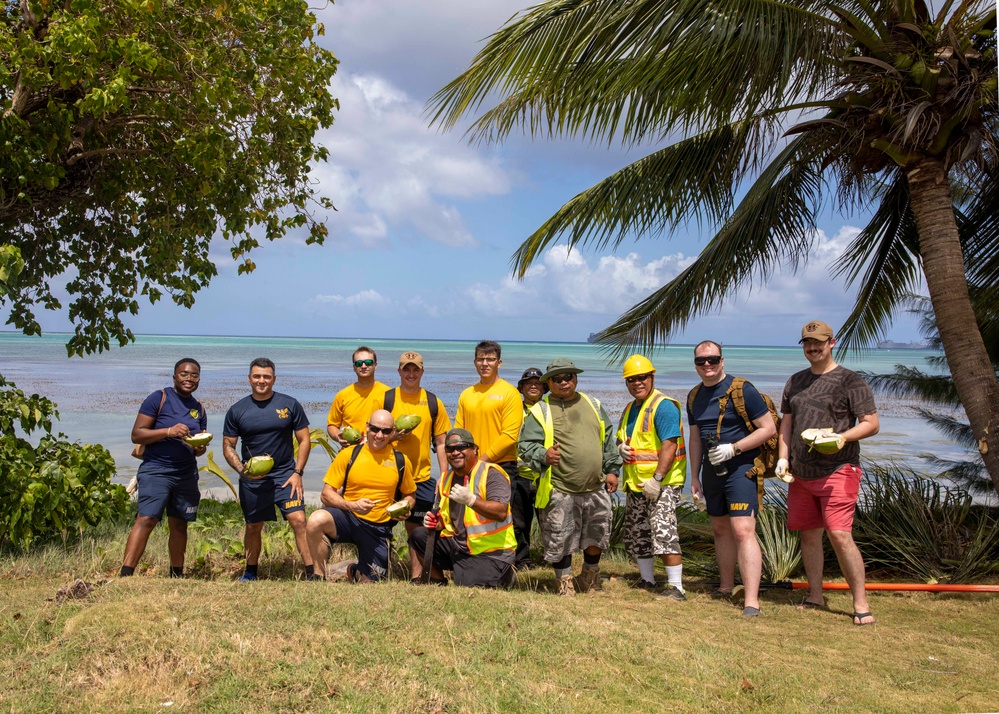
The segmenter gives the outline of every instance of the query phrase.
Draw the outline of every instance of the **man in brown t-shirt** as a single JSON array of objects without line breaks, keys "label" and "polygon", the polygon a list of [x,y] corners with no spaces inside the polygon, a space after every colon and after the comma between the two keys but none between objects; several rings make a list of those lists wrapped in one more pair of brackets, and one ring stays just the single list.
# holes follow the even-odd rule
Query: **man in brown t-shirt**
[{"label": "man in brown t-shirt", "polygon": [[[788,529],[800,531],[802,556],[810,591],[801,608],[823,608],[823,532],[827,533],[853,597],[854,625],[867,625],[876,622],[869,610],[865,587],[865,569],[862,557],[852,537],[852,525],[861,479],[859,440],[878,434],[879,420],[871,388],[859,375],[838,365],[831,356],[836,340],[829,325],[821,321],[811,321],[803,327],[800,342],[811,368],[792,375],[785,387],[781,407],[783,417],[780,426],[778,476],[790,473],[795,477],[788,490]],[[800,436],[807,429],[828,429],[839,448],[830,453],[821,453]]]}]

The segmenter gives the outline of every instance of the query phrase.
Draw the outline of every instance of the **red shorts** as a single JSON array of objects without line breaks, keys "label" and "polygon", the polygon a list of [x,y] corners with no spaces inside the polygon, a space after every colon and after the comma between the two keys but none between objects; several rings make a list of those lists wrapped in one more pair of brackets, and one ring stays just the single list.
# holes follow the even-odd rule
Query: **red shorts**
[{"label": "red shorts", "polygon": [[858,465],[846,464],[829,476],[819,479],[806,480],[797,479],[788,486],[788,511],[787,526],[789,530],[807,530],[821,528],[829,530],[852,531],[853,518],[857,502],[862,471]]}]

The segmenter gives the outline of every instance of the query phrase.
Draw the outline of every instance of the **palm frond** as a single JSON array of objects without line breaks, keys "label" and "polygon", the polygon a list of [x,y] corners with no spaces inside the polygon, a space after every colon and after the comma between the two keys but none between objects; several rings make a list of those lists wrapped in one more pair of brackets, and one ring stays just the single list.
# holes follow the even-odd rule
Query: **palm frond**
[{"label": "palm frond", "polygon": [[935,479],[944,479],[952,481],[976,496],[990,496],[996,493],[995,485],[989,477],[981,458],[961,460],[944,459],[932,454],[920,454],[919,456],[937,471]]},{"label": "palm frond", "polygon": [[521,13],[492,35],[466,71],[433,96],[427,106],[432,123],[448,130],[494,95],[502,102],[471,130],[474,137],[499,141],[515,129],[610,139],[619,129],[627,141],[674,126],[687,128],[706,123],[726,123],[784,102],[788,97],[807,96],[830,81],[826,64],[813,62],[830,44],[833,26],[829,19],[800,5],[770,0],[550,0]]},{"label": "palm frond", "polygon": [[950,375],[928,375],[918,369],[896,364],[894,374],[874,374],[867,372],[859,372],[877,393],[896,398],[917,398],[925,401],[951,405],[960,403]]},{"label": "palm frond", "polygon": [[851,313],[839,331],[838,348],[841,355],[849,350],[868,348],[885,336],[893,315],[915,287],[921,275],[918,231],[910,209],[908,187],[903,172],[897,171],[892,174],[893,181],[883,190],[880,204],[866,227],[862,230],[835,264],[834,274],[847,277],[850,285],[864,272],[857,289],[857,300]]},{"label": "palm frond", "polygon": [[758,121],[746,121],[722,126],[712,131],[683,140],[649,155],[625,167],[573,198],[528,238],[513,255],[511,262],[516,276],[523,277],[529,267],[547,247],[564,237],[570,248],[586,245],[599,249],[618,246],[628,236],[654,237],[671,232],[679,225],[690,220],[720,222],[730,210],[733,199],[732,188],[748,168],[745,164],[746,147],[760,142],[763,129]]},{"label": "palm frond", "polygon": [[690,320],[722,304],[726,298],[754,280],[765,282],[777,268],[794,270],[806,258],[815,236],[815,219],[822,182],[821,166],[810,160],[810,137],[806,134],[794,138],[761,174],[726,222],[693,263],[669,283],[632,308],[597,336],[597,342],[604,345],[613,357],[637,348],[651,348],[669,341],[671,334],[687,325]]},{"label": "palm frond", "polygon": [[916,411],[918,415],[948,439],[968,449],[977,451],[977,440],[969,424],[953,416],[931,411],[917,406]]}]

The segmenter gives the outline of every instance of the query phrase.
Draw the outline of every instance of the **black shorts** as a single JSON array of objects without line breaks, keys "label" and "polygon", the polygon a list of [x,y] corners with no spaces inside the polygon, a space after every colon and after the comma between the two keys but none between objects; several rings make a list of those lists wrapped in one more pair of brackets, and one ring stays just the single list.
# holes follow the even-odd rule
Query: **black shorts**
[{"label": "black shorts", "polygon": [[[452,570],[454,583],[459,586],[494,588],[509,587],[513,581],[513,562],[515,554],[514,550],[472,555],[452,537],[438,537],[435,542],[433,561],[434,566],[442,570]],[[425,552],[428,533],[426,528],[421,527],[414,530],[409,537],[409,545],[421,556]]]},{"label": "black shorts", "polygon": [[415,494],[415,505],[405,522],[418,525],[422,525],[425,514],[433,508],[437,481],[431,478],[417,484],[417,488]]}]

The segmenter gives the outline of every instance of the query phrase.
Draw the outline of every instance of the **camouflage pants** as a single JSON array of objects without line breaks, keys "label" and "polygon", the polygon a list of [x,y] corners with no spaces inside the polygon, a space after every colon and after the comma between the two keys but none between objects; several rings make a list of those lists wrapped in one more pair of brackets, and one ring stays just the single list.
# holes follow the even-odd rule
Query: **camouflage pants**
[{"label": "camouflage pants", "polygon": [[676,509],[680,500],[681,486],[663,486],[659,499],[654,503],[650,501],[641,493],[627,492],[624,533],[624,541],[628,554],[635,558],[645,558],[667,554],[680,554],[681,550],[678,535]]},{"label": "camouflage pants", "polygon": [[609,546],[612,516],[610,495],[602,489],[596,492],[581,494],[567,494],[554,489],[551,493],[548,505],[541,510],[539,519],[545,562],[555,563],[565,556],[595,545],[605,551]]}]

